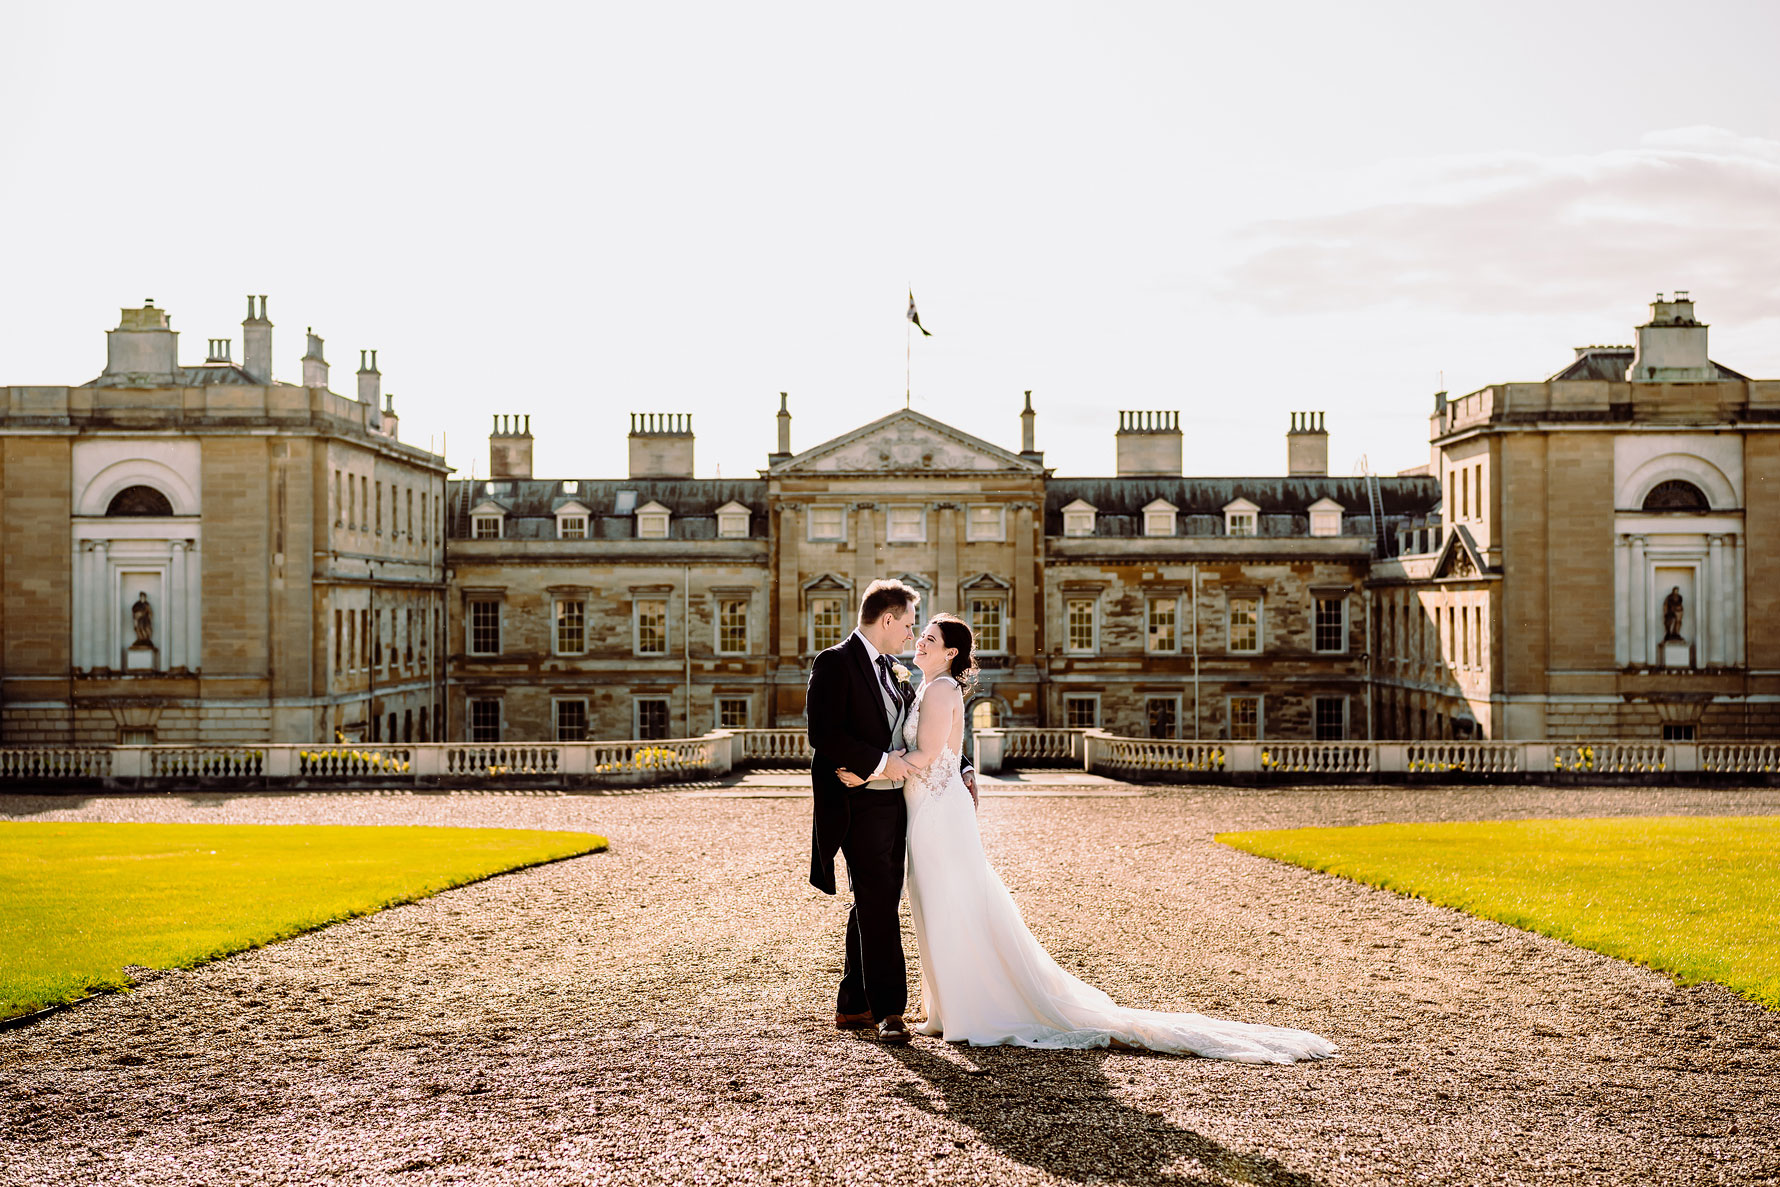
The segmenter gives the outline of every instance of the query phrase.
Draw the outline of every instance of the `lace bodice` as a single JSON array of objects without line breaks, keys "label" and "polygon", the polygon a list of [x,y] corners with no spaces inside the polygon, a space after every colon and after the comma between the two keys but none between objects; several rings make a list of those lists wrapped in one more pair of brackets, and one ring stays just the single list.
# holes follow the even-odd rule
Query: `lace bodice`
[{"label": "lace bodice", "polygon": [[[920,785],[931,798],[941,796],[954,784],[961,786],[961,752],[947,741],[924,774],[912,774],[909,781]],[[911,749],[917,748],[920,711],[926,688],[942,680],[955,685],[956,681],[949,676],[938,676],[929,681],[911,708],[904,727],[904,744]]]}]

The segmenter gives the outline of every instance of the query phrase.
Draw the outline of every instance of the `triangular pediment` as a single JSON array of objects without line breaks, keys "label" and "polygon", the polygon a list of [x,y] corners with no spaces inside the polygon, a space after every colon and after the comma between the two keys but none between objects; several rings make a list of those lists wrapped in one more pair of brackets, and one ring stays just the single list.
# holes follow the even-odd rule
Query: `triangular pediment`
[{"label": "triangular pediment", "polygon": [[1468,529],[1462,525],[1457,525],[1449,535],[1436,560],[1432,575],[1435,580],[1447,579],[1466,580],[1485,575],[1485,568],[1481,555]]},{"label": "triangular pediment", "polygon": [[1042,464],[974,437],[914,410],[905,408],[769,467],[772,475],[811,473],[842,474],[1015,472],[1042,475]]},{"label": "triangular pediment", "polygon": [[471,509],[470,514],[479,516],[492,515],[498,515],[505,516],[509,511],[505,504],[495,499],[485,498]]}]

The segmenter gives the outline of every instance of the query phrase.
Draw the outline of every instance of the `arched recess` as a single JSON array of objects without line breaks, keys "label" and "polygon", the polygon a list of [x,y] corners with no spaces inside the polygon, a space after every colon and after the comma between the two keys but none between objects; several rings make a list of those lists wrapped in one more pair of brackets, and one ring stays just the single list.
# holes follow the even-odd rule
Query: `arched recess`
[{"label": "arched recess", "polygon": [[1631,472],[1622,482],[1616,494],[1616,506],[1623,511],[1636,511],[1642,509],[1645,499],[1654,488],[1666,481],[1684,481],[1698,488],[1707,497],[1714,512],[1740,508],[1738,492],[1727,476],[1713,463],[1695,455],[1673,452],[1651,458]]},{"label": "arched recess", "polygon": [[157,490],[167,498],[174,516],[197,516],[200,512],[199,498],[194,488],[178,471],[157,460],[139,457],[120,460],[102,468],[86,485],[76,498],[74,514],[81,517],[104,517],[114,498],[132,486],[146,486]]}]

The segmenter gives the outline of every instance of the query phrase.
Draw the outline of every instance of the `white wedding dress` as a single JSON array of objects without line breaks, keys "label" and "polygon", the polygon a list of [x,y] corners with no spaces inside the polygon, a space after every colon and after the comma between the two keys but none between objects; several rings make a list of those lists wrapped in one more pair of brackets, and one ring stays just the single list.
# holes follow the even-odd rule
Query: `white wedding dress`
[{"label": "white wedding dress", "polygon": [[[914,774],[903,785],[907,812],[907,884],[922,973],[922,999],[926,1020],[916,1031],[978,1046],[1006,1045],[1068,1049],[1104,1048],[1117,1041],[1150,1050],[1248,1062],[1284,1063],[1330,1057],[1337,1049],[1328,1040],[1307,1031],[1231,1021],[1201,1015],[1118,1008],[1106,994],[1065,972],[1030,934],[1011,895],[985,857],[971,797],[960,776],[961,719],[924,775]],[[911,750],[917,748],[920,698],[908,717],[904,739]],[[951,677],[939,676],[923,685],[921,699],[935,686]]]}]

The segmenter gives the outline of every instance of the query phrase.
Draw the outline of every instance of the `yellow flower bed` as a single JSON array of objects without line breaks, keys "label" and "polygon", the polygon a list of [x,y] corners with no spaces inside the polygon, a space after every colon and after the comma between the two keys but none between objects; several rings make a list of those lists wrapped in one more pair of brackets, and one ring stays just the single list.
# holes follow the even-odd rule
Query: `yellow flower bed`
[{"label": "yellow flower bed", "polygon": [[[359,769],[384,773],[407,773],[411,768],[411,762],[385,756],[380,753],[356,750],[331,749],[318,751],[299,751],[301,774],[338,773],[357,773]],[[358,770],[324,771],[315,769],[326,763],[357,764]]]}]

